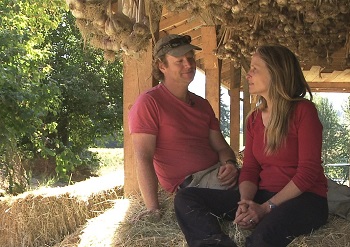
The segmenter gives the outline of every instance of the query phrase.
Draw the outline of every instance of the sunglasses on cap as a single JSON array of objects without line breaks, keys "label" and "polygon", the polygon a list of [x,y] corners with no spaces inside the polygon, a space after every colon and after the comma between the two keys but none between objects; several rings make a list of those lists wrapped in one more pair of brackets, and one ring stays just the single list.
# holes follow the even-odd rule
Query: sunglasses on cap
[{"label": "sunglasses on cap", "polygon": [[187,35],[182,36],[184,37],[175,38],[167,42],[159,47],[156,53],[157,54],[163,49],[170,48],[174,48],[178,47],[182,45],[190,44],[191,42],[191,36]]}]

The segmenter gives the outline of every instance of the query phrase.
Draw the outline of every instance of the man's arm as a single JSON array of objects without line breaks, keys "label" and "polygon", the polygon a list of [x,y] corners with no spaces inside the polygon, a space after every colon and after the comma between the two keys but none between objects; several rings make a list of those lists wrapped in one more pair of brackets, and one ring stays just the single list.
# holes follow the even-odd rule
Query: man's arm
[{"label": "man's arm", "polygon": [[225,164],[226,161],[231,159],[236,160],[236,158],[235,154],[224,138],[221,132],[220,131],[210,130],[209,137],[211,146],[212,146],[214,150],[218,152],[221,163]]},{"label": "man's arm", "polygon": [[132,133],[132,139],[136,161],[136,168],[139,186],[144,202],[148,211],[154,211],[159,209],[158,192],[158,180],[154,169],[153,162],[153,158],[155,150],[156,144],[156,137],[155,135],[140,133]]},{"label": "man's arm", "polygon": [[209,137],[210,143],[213,149],[218,152],[220,163],[221,161],[222,165],[219,170],[218,177],[221,181],[223,186],[224,185],[228,185],[231,187],[235,186],[237,184],[239,172],[237,167],[236,158],[235,154],[231,148],[225,140],[221,132],[220,131],[210,130]]}]

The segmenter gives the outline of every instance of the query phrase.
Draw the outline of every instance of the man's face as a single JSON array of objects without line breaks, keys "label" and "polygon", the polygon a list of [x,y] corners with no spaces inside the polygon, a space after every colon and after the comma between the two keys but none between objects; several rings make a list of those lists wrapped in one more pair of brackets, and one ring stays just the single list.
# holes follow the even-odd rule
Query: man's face
[{"label": "man's face", "polygon": [[167,54],[166,56],[167,64],[161,63],[159,65],[159,69],[163,72],[164,76],[164,81],[168,83],[170,82],[179,83],[185,83],[188,85],[194,78],[196,70],[196,65],[193,51],[191,51],[180,57],[175,57]]}]

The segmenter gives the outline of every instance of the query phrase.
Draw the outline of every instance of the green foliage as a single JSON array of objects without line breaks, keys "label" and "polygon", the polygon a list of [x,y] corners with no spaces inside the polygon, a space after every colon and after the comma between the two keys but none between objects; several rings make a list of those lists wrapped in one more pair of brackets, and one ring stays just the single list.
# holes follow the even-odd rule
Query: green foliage
[{"label": "green foliage", "polygon": [[[39,149],[44,146],[45,139],[43,133],[51,129],[43,123],[41,118],[50,112],[55,113],[56,109],[51,104],[52,99],[54,99],[58,88],[50,83],[45,85],[41,84],[41,79],[46,77],[50,69],[46,63],[49,53],[49,47],[38,48],[45,36],[52,28],[56,28],[60,17],[59,9],[64,5],[61,1],[14,1],[4,0],[0,2],[0,73],[1,77],[0,84],[0,159],[0,170],[5,171],[5,178],[7,178],[9,183],[10,193],[12,185],[18,183],[18,187],[25,187],[24,180],[16,176],[18,169],[12,164],[18,164],[28,157],[32,157],[33,153],[26,149],[26,145],[29,141]],[[9,147],[14,151],[9,151]],[[23,172],[22,176],[27,176]],[[40,22],[37,20],[40,16]]]},{"label": "green foliage", "polygon": [[226,138],[230,137],[230,110],[229,106],[224,103],[222,99],[222,95],[221,93],[220,102],[220,128],[223,135]]},{"label": "green foliage", "polygon": [[120,62],[110,63],[105,62],[101,51],[92,50],[87,47],[85,48],[79,31],[75,26],[75,20],[70,13],[65,13],[62,21],[57,29],[47,38],[47,42],[53,46],[51,61],[52,72],[47,80],[54,80],[59,88],[61,93],[61,97],[60,110],[56,116],[50,116],[47,120],[49,123],[54,118],[57,122],[57,132],[51,136],[58,139],[61,145],[72,148],[74,153],[78,153],[87,148],[94,145],[96,139],[113,133],[117,136],[122,136],[122,126],[123,122],[122,113],[122,65]]},{"label": "green foliage", "polygon": [[[319,117],[323,125],[323,130],[322,157],[324,165],[338,163],[348,163],[349,157],[349,133],[345,125],[340,123],[340,119],[332,105],[327,98],[322,98],[316,96],[314,100],[318,109]],[[345,166],[341,167],[335,167],[325,166],[325,171],[328,176],[332,178],[336,178],[345,181],[348,176],[348,167]]]},{"label": "green foliage", "polygon": [[19,1],[2,0],[0,4],[0,105],[0,174],[4,174],[11,188],[18,181],[28,180],[28,173],[22,172],[23,180],[13,175],[19,172],[14,164],[23,164],[30,159],[38,157],[55,157],[57,166],[56,171],[59,176],[66,179],[68,174],[80,165],[90,165],[97,162],[94,156],[86,153],[87,148],[94,145],[94,139],[109,135],[122,136],[122,69],[122,65],[119,61],[112,64],[105,63],[101,52],[85,48],[79,32],[75,26],[74,19],[69,12],[65,11],[65,2],[60,0],[44,1],[25,0]]}]

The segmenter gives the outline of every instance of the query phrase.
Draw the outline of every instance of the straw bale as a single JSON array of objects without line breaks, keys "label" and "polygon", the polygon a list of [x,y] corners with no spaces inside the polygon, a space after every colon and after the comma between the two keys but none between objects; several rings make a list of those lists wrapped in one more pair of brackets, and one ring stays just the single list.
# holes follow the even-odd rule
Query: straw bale
[{"label": "straw bale", "polygon": [[[127,214],[125,220],[120,225],[115,236],[115,246],[126,247],[151,246],[154,247],[167,246],[172,247],[187,246],[182,233],[177,223],[173,208],[173,197],[161,191],[161,201],[163,210],[161,219],[157,221],[153,219],[141,219],[135,220],[140,213],[145,210],[141,197],[136,197],[130,200],[130,209]],[[336,216],[330,215],[328,223],[324,226],[310,234],[301,236],[288,245],[290,247],[327,247],[331,246],[338,247],[350,246],[350,222]],[[243,247],[245,242],[245,238],[250,234],[250,230],[244,230],[230,222],[224,221],[221,222],[223,230],[234,239],[238,247]]]},{"label": "straw bale", "polygon": [[162,191],[160,194],[160,201],[162,209],[162,215],[161,219],[149,218],[139,218],[140,213],[146,211],[140,195],[136,195],[130,199],[130,206],[123,222],[121,222],[114,237],[114,246],[123,247],[142,247],[146,246],[159,247],[167,246],[171,247],[176,246],[178,247],[183,246],[187,246],[183,235],[178,225],[173,208],[173,197]]},{"label": "straw bale", "polygon": [[25,246],[48,246],[61,241],[64,236],[74,232],[89,219],[97,216],[113,205],[113,200],[122,196],[123,194],[122,182],[115,178],[117,174],[113,173],[107,176],[91,178],[89,180],[61,188],[44,188],[19,195],[15,197],[8,197],[0,199],[0,219],[1,223],[0,232],[0,242],[2,247]]}]

